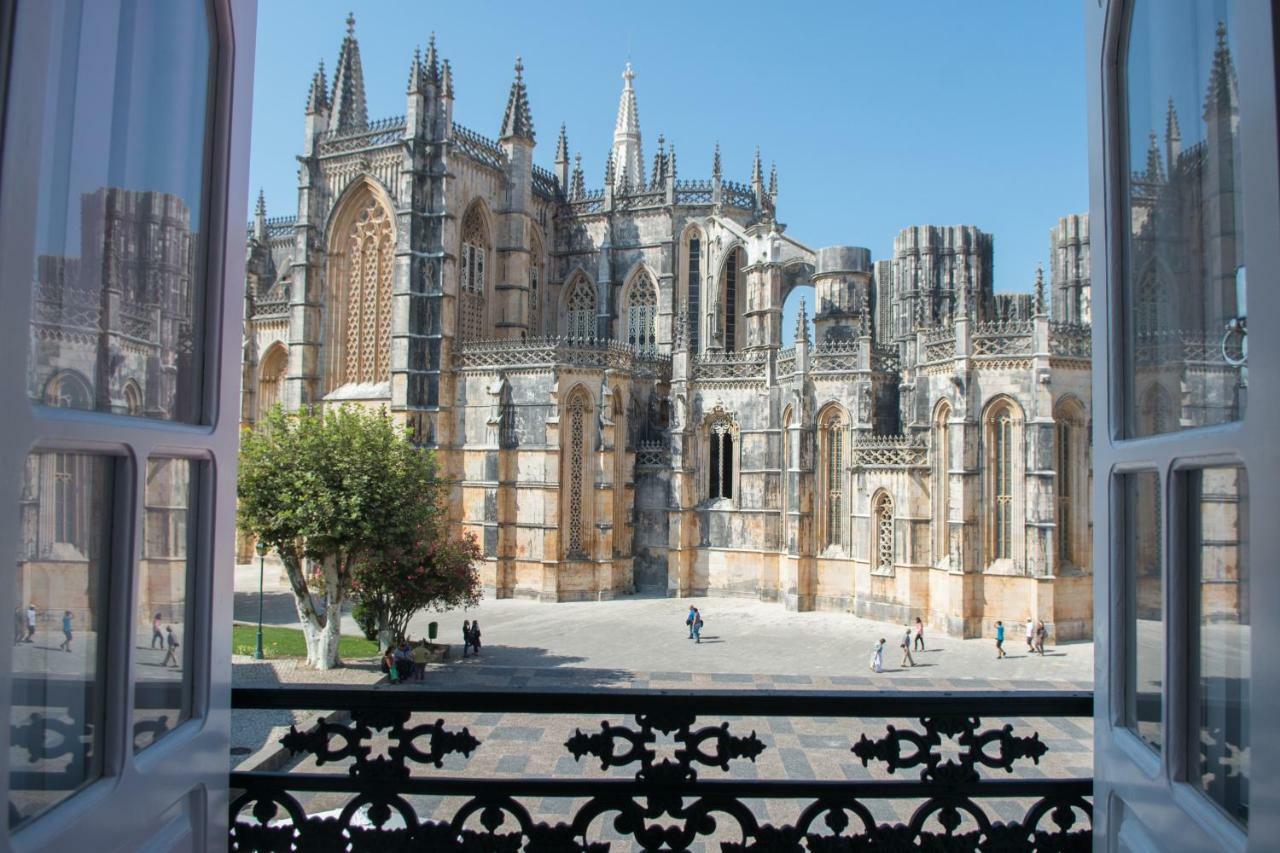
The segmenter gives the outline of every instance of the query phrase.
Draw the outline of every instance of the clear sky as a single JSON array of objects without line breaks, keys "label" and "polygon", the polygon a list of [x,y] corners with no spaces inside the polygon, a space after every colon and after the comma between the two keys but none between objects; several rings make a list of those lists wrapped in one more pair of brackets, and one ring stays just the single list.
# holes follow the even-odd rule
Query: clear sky
[{"label": "clear sky", "polygon": [[714,142],[720,142],[726,179],[748,181],[755,146],[779,171],[779,216],[791,236],[813,248],[836,244],[867,246],[875,259],[889,257],[897,230],[913,224],[972,224],[994,234],[996,290],[1031,290],[1036,262],[1048,263],[1048,231],[1062,215],[1088,211],[1083,0],[908,0],[840,2],[691,2],[599,3],[428,2],[424,0],[261,0],[259,20],[251,176],[253,189],[264,188],[270,216],[296,213],[297,162],[308,81],[322,58],[331,79],[349,10],[355,12],[370,118],[403,114],[411,53],[435,31],[438,51],[452,63],[456,91],[455,120],[489,137],[497,137],[517,56],[522,55],[537,138],[535,163],[551,168],[559,125],[566,123],[571,151],[581,151],[588,187],[600,186],[628,55],[636,72],[635,84],[648,170],[659,132],[676,145],[680,178],[709,177]]}]

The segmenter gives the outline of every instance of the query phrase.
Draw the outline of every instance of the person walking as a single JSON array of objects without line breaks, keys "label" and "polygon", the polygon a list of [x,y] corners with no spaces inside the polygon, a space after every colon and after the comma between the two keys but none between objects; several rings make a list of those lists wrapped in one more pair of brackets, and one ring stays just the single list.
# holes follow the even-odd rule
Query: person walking
[{"label": "person walking", "polygon": [[877,674],[883,672],[883,648],[886,640],[882,637],[874,646],[870,661],[870,669]]},{"label": "person walking", "polygon": [[914,637],[914,644],[915,648],[921,651],[925,651],[924,635],[924,626],[921,618],[917,616],[915,620]]},{"label": "person walking", "polygon": [[15,606],[14,617],[14,645],[21,644],[26,633],[24,612],[20,604]]},{"label": "person walking", "polygon": [[686,619],[686,625],[688,629],[688,639],[694,639],[693,626],[697,612],[697,608],[690,604]]},{"label": "person walking", "polygon": [[697,644],[700,644],[701,639],[700,636],[704,621],[700,611],[695,608],[694,611],[694,619],[692,627],[693,631],[693,636]]},{"label": "person walking", "polygon": [[424,680],[425,674],[425,665],[428,657],[426,640],[424,639],[414,646],[413,651],[414,675],[415,680],[420,681]]},{"label": "person walking", "polygon": [[163,649],[165,645],[165,638],[162,629],[162,617],[160,612],[156,612],[153,617],[152,624],[153,632],[151,640],[151,648],[154,649],[158,646]]},{"label": "person walking", "polygon": [[179,643],[175,632],[172,625],[166,627],[166,641],[167,651],[162,666],[167,666],[171,665],[176,668],[180,668],[180,664],[177,658],[177,651],[179,647]]},{"label": "person walking", "polygon": [[23,641],[27,643],[32,643],[36,628],[36,622],[37,612],[34,603],[29,603],[26,612],[26,636]]},{"label": "person walking", "polygon": [[910,626],[906,626],[900,646],[903,651],[903,659],[899,666],[916,666],[911,654],[912,634],[912,630]]},{"label": "person walking", "polygon": [[1003,658],[1007,656],[1003,648],[1003,644],[1005,639],[1005,629],[1001,620],[996,622],[996,639],[997,659]]},{"label": "person walking", "polygon": [[473,620],[471,628],[471,644],[474,656],[479,656],[481,648],[481,632],[478,620]]},{"label": "person walking", "polygon": [[70,610],[65,610],[62,619],[62,629],[64,636],[64,640],[60,647],[63,651],[72,652],[71,645],[73,636],[72,631],[72,624],[73,618]]},{"label": "person walking", "polygon": [[463,656],[464,660],[467,656],[467,652],[471,642],[471,625],[470,620],[464,620],[462,631],[464,643],[463,648]]},{"label": "person walking", "polygon": [[1034,653],[1034,622],[1033,618],[1029,616],[1025,628],[1025,639],[1028,651],[1029,653]]},{"label": "person walking", "polygon": [[1044,645],[1047,634],[1047,630],[1042,619],[1037,624],[1035,636],[1035,649],[1043,658],[1044,654]]}]

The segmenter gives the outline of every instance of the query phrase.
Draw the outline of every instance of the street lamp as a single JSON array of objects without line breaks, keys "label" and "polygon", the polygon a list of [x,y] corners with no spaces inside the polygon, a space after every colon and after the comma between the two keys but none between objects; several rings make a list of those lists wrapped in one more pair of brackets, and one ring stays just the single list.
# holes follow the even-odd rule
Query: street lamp
[{"label": "street lamp", "polygon": [[264,568],[265,558],[268,548],[263,541],[258,541],[255,548],[260,560],[259,608],[258,624],[254,659],[259,660],[264,660],[263,635],[263,602]]}]

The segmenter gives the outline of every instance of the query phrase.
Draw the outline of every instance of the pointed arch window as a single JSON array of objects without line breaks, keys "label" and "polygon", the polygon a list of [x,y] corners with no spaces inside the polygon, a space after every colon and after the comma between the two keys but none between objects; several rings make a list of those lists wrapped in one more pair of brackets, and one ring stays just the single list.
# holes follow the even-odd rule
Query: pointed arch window
[{"label": "pointed arch window", "polygon": [[1014,421],[1012,413],[1007,406],[1001,406],[993,414],[990,421],[993,482],[993,503],[992,552],[995,559],[1007,559],[1013,556],[1012,538],[1013,520],[1013,461]]},{"label": "pointed arch window", "polygon": [[482,340],[486,334],[485,310],[486,306],[486,262],[489,241],[483,215],[476,204],[467,211],[462,224],[462,242],[460,254],[459,319],[459,330],[462,341]]},{"label": "pointed arch window", "polygon": [[710,423],[708,432],[709,440],[710,477],[708,494],[711,499],[733,499],[734,449],[734,434],[732,421],[726,416],[719,416]]},{"label": "pointed arch window", "polygon": [[736,351],[737,305],[738,278],[741,261],[741,248],[735,247],[730,253],[726,263],[724,278],[723,328],[724,332],[724,347],[726,351]]},{"label": "pointed arch window", "polygon": [[131,416],[140,416],[142,413],[143,402],[141,393],[138,386],[135,382],[131,381],[125,385],[123,393],[123,398],[125,413]]},{"label": "pointed arch window", "polygon": [[286,350],[281,346],[277,345],[270,350],[261,367],[258,394],[258,419],[263,420],[280,398],[280,392],[287,369],[288,358]]},{"label": "pointed arch window", "polygon": [[822,419],[820,439],[821,457],[821,486],[819,494],[826,507],[822,515],[822,539],[824,547],[844,547],[844,470],[846,426],[842,413],[834,410]]},{"label": "pointed arch window", "polygon": [[532,240],[529,273],[529,313],[528,328],[529,334],[536,337],[542,335],[542,301],[543,259],[542,247],[540,242],[536,237]]},{"label": "pointed arch window", "polygon": [[1071,401],[1060,408],[1055,420],[1056,516],[1059,561],[1061,566],[1080,566],[1083,549],[1081,544],[1080,513],[1077,504],[1085,474],[1083,454],[1083,437],[1084,427],[1079,406]]},{"label": "pointed arch window", "polygon": [[87,382],[78,375],[72,372],[63,372],[54,377],[46,386],[45,397],[45,403],[52,406],[76,409],[89,410],[93,408],[93,395]]},{"label": "pointed arch window", "polygon": [[584,393],[578,390],[571,398],[568,405],[568,502],[566,541],[566,557],[585,557],[587,541],[584,497],[587,466],[587,417],[589,405]]},{"label": "pointed arch window", "polygon": [[686,324],[688,337],[688,350],[693,353],[699,352],[701,320],[700,305],[702,269],[701,239],[695,235],[688,240],[688,257],[687,312]]},{"label": "pointed arch window", "polygon": [[376,198],[370,197],[368,204],[356,218],[348,235],[349,275],[344,381],[348,383],[371,383],[389,380],[391,309],[391,285],[394,255],[394,235],[390,214]]},{"label": "pointed arch window", "polygon": [[579,276],[571,288],[566,303],[567,337],[576,340],[594,340],[596,336],[595,331],[596,297],[595,290],[585,277]]},{"label": "pointed arch window", "polygon": [[934,554],[935,564],[950,556],[949,520],[951,515],[950,496],[950,447],[949,424],[951,413],[949,405],[944,405],[939,408],[935,419],[934,430],[935,449],[934,454]]},{"label": "pointed arch window", "polygon": [[627,339],[629,344],[642,354],[652,355],[657,353],[656,323],[657,315],[657,294],[652,279],[646,271],[641,270],[634,280],[628,296],[627,313]]},{"label": "pointed arch window", "polygon": [[887,493],[881,493],[876,500],[873,512],[873,530],[875,545],[872,555],[873,569],[877,574],[892,574],[894,569],[894,510],[892,497]]}]

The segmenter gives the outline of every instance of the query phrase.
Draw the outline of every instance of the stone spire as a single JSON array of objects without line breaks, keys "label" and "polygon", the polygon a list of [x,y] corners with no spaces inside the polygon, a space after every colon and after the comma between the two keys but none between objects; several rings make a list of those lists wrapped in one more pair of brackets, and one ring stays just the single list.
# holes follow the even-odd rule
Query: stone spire
[{"label": "stone spire", "polygon": [[424,83],[424,77],[420,51],[418,47],[415,48],[408,77],[407,91],[410,95],[421,91]]},{"label": "stone spire", "polygon": [[346,20],[347,32],[342,44],[334,81],[331,101],[333,110],[333,127],[340,132],[367,128],[368,121],[364,83],[359,48],[355,35],[355,16],[349,13]]},{"label": "stone spire", "polygon": [[604,187],[610,190],[614,187],[615,179],[615,164],[613,152],[611,150],[606,160],[604,176]]},{"label": "stone spire", "polygon": [[1150,182],[1161,182],[1164,177],[1164,170],[1162,162],[1160,149],[1157,143],[1157,135],[1152,131],[1149,135],[1149,143],[1146,160],[1145,179]]},{"label": "stone spire", "polygon": [[1046,304],[1043,265],[1038,262],[1036,272],[1036,276],[1034,290],[1034,310],[1037,315],[1045,313]]},{"label": "stone spire", "polygon": [[323,60],[321,60],[318,68],[313,76],[308,95],[306,110],[307,114],[313,114],[328,111],[330,106],[328,98],[328,88]]},{"label": "stone spire", "polygon": [[860,297],[860,307],[859,322],[860,336],[867,337],[871,335],[871,314],[868,288],[863,288]]},{"label": "stone spire", "polygon": [[440,83],[440,70],[434,32],[429,35],[428,46],[423,71],[429,81],[437,85]]},{"label": "stone spire", "polygon": [[771,163],[771,167],[768,188],[768,193],[771,199],[776,201],[777,193],[777,174],[776,163]]},{"label": "stone spire", "polygon": [[763,177],[761,156],[759,147],[757,146],[754,159],[752,171],[751,182],[753,189],[757,190],[757,195],[761,194],[763,190]]},{"label": "stone spire", "polygon": [[1207,123],[1215,116],[1235,118],[1238,114],[1238,88],[1237,77],[1227,40],[1227,30],[1224,22],[1219,21],[1216,31],[1217,41],[1204,106],[1204,118]]},{"label": "stone spire", "polygon": [[635,75],[629,61],[623,73],[624,86],[620,99],[615,129],[612,153],[620,182],[629,187],[642,187],[644,182],[642,146],[635,92],[632,82]]},{"label": "stone spire", "polygon": [[556,177],[562,191],[567,192],[569,181],[569,160],[566,127],[562,122],[557,143],[554,162]]},{"label": "stone spire", "polygon": [[575,199],[585,196],[585,185],[584,176],[581,164],[581,154],[579,151],[575,156],[575,166],[570,180],[569,191],[569,197]]},{"label": "stone spire", "polygon": [[665,177],[666,170],[665,163],[665,142],[664,137],[660,131],[658,138],[658,149],[654,156],[650,182],[650,186],[655,188],[661,185]]},{"label": "stone spire", "polygon": [[795,335],[795,342],[798,343],[810,344],[809,331],[809,325],[805,299],[800,296],[797,315]]},{"label": "stone spire", "polygon": [[453,82],[450,62],[446,58],[443,62],[442,77],[443,98],[453,101],[454,95]]},{"label": "stone spire", "polygon": [[254,236],[261,243],[265,243],[267,236],[265,196],[262,189],[260,188],[255,207],[254,224]]},{"label": "stone spire", "polygon": [[720,147],[718,141],[715,144],[713,159],[712,174],[713,180],[720,180],[722,176],[721,160]]},{"label": "stone spire", "polygon": [[1181,152],[1181,139],[1179,121],[1172,97],[1169,97],[1166,118],[1165,142],[1166,164],[1171,175],[1174,171]]},{"label": "stone spire", "polygon": [[676,180],[677,171],[676,168],[676,152],[674,143],[669,146],[666,159],[666,178],[668,185],[673,186]]},{"label": "stone spire", "polygon": [[534,129],[525,86],[522,75],[523,67],[521,59],[517,56],[515,64],[515,79],[512,84],[499,139],[518,138],[534,142]]}]

